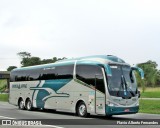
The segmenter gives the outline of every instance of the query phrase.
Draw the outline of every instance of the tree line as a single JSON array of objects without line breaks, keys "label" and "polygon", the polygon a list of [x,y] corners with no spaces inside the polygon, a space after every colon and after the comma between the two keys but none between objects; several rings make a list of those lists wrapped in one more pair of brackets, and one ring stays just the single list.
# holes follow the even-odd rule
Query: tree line
[{"label": "tree line", "polygon": [[143,69],[144,73],[144,80],[141,80],[139,76],[139,75],[136,74],[137,80],[138,85],[141,87],[142,87],[143,91],[144,91],[146,87],[160,87],[160,70],[157,69],[158,65],[155,61],[153,61],[149,60],[149,61],[142,63],[137,64],[137,66]]},{"label": "tree line", "polygon": [[[21,58],[21,62],[19,63],[21,63],[21,67],[25,67],[30,66],[38,65],[42,64],[55,63],[55,62],[60,60],[67,59],[66,57],[60,58],[54,57],[51,59],[42,59],[39,57],[32,56],[31,53],[27,52],[20,52],[16,54]],[[17,66],[9,66],[7,69],[7,71],[10,71],[14,69],[15,68],[17,68]]]},{"label": "tree line", "polygon": [[[136,75],[138,86],[143,88],[144,91],[145,87],[155,87],[160,86],[160,70],[157,69],[158,65],[155,61],[149,60],[149,61],[137,64],[137,66],[143,69],[145,75],[144,76],[144,80],[141,80],[139,75],[136,72]],[[68,59],[64,57],[62,58],[53,57],[52,59],[42,59],[39,57],[35,57],[30,54],[32,53],[26,52],[20,52],[16,54],[21,58],[21,62],[20,62],[22,67],[37,65],[43,64],[54,63],[57,61],[65,59]],[[15,66],[9,66],[7,70],[10,71],[14,69],[14,68],[18,68]]]}]

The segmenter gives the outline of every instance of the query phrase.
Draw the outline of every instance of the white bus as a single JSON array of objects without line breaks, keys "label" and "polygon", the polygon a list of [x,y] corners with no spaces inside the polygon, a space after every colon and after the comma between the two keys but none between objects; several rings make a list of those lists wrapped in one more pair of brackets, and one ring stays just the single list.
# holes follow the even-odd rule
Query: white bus
[{"label": "white bus", "polygon": [[68,59],[49,64],[19,68],[12,70],[10,77],[10,86],[9,101],[11,104],[18,105],[19,109],[24,109],[31,110],[34,108],[49,109],[53,109],[59,111],[63,111],[72,112],[77,114],[82,117],[84,117],[88,114],[112,116],[113,115],[126,114],[137,113],[139,108],[139,92],[137,86],[136,79],[133,70],[137,70],[140,74],[142,79],[144,77],[144,73],[140,68],[136,67],[132,67],[124,61],[116,56],[108,55],[97,55],[95,56],[84,57],[73,59]]}]

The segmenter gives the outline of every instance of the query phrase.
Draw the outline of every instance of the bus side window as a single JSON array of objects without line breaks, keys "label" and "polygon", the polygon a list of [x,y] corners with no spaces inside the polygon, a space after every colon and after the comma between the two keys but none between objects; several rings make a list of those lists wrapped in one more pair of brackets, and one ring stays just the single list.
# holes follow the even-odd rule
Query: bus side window
[{"label": "bus side window", "polygon": [[27,81],[39,80],[39,74],[40,76],[39,71],[40,70],[35,69],[33,70],[31,70],[27,71],[26,78]]},{"label": "bus side window", "polygon": [[[102,72],[101,67],[94,65],[77,65],[76,70],[76,78],[91,86],[95,86],[95,78],[97,82],[96,83],[97,86],[96,86],[98,90],[104,93],[105,91],[104,85],[103,76]],[[96,78],[97,73],[98,75],[99,73],[100,77]]]},{"label": "bus side window", "polygon": [[15,80],[16,81],[26,81],[26,74],[23,70],[21,71],[17,71],[17,72],[16,75],[17,73]]},{"label": "bus side window", "polygon": [[46,80],[55,79],[56,77],[56,73],[55,69],[41,69],[41,72],[39,78],[41,80]]},{"label": "bus side window", "polygon": [[[101,92],[105,93],[105,87],[104,83],[103,74],[99,74],[99,76],[97,76],[96,81],[96,86],[97,90],[101,91]],[[99,73],[100,73],[100,72],[99,71]]]},{"label": "bus side window", "polygon": [[96,66],[88,65],[77,65],[76,70],[76,78],[80,80],[89,85],[94,86],[95,86],[95,70],[94,72],[95,68],[94,67]]},{"label": "bus side window", "polygon": [[57,75],[57,79],[72,79],[73,77],[73,70],[74,66],[72,65],[68,65],[64,66],[57,66],[56,69]]},{"label": "bus side window", "polygon": [[68,65],[64,66],[57,66],[53,68],[50,69],[50,68],[40,71],[42,72],[40,78],[42,80],[58,79],[72,79],[73,77],[73,67],[75,66],[71,65]]},{"label": "bus side window", "polygon": [[46,68],[38,69],[34,69],[30,70],[32,69],[26,71],[22,70],[21,71],[13,72],[12,76],[11,81],[29,81],[44,80],[62,79],[73,79],[73,71],[74,65],[68,65],[64,66],[57,66],[54,68],[50,67],[45,69]]}]

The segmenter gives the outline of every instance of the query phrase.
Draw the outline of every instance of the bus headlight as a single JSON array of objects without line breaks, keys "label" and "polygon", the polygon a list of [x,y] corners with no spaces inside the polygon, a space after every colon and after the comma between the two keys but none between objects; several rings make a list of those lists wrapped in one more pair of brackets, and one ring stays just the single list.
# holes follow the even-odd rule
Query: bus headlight
[{"label": "bus headlight", "polygon": [[112,107],[117,106],[116,104],[109,102],[108,106]]},{"label": "bus headlight", "polygon": [[110,104],[107,106],[112,106],[110,107],[116,106],[112,103],[108,103]]}]

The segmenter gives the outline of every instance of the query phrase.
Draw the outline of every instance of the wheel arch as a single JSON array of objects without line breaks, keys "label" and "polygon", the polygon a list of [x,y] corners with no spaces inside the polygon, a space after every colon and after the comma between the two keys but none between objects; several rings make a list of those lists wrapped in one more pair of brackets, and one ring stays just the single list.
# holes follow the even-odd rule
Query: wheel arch
[{"label": "wheel arch", "polygon": [[84,102],[86,106],[87,106],[86,102],[82,99],[79,99],[76,103],[75,108],[75,112],[77,115],[77,109],[78,105],[82,102]]}]

